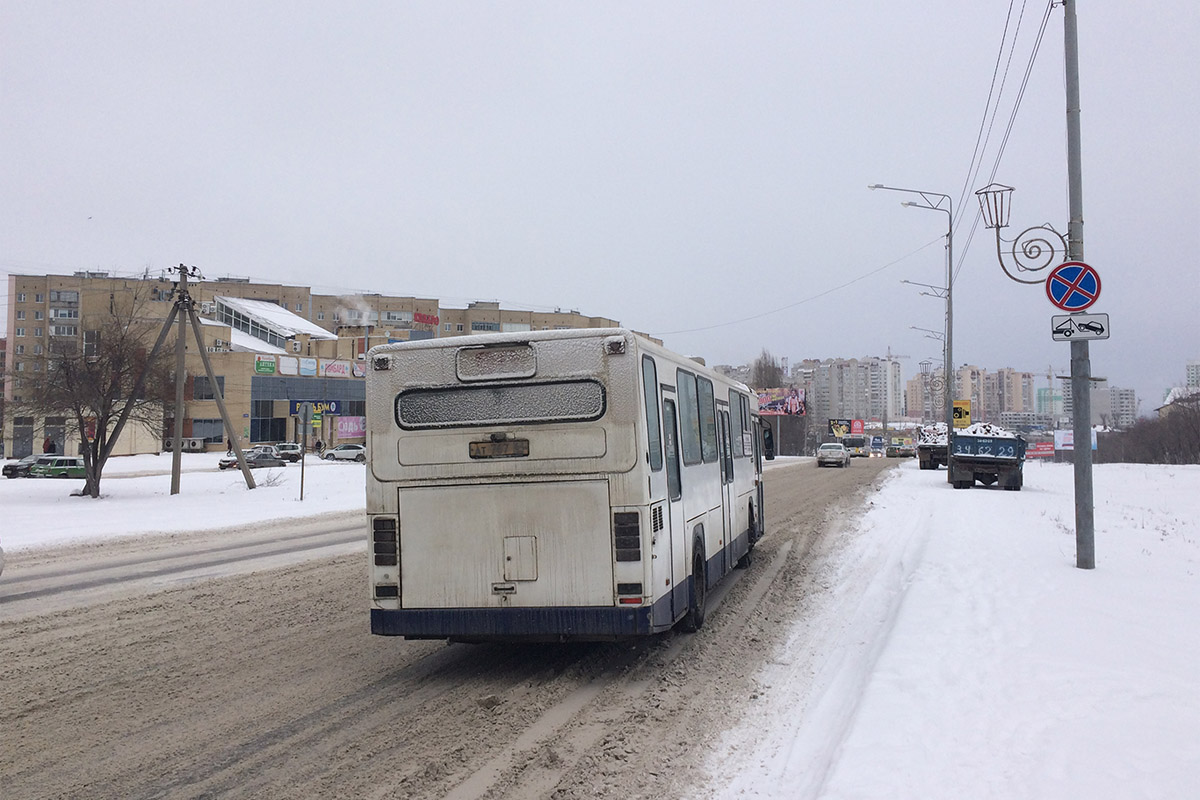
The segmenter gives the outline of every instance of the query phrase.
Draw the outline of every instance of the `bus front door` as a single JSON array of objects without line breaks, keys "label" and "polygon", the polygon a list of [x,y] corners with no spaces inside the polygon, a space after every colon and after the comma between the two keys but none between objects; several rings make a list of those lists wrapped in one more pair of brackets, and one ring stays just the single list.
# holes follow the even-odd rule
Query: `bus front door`
[{"label": "bus front door", "polygon": [[667,485],[665,531],[670,541],[669,556],[666,563],[655,570],[656,580],[668,583],[671,589],[671,620],[676,621],[687,612],[689,603],[688,588],[689,565],[687,561],[685,524],[682,497],[682,478],[676,405],[674,399],[663,397],[663,439]]}]

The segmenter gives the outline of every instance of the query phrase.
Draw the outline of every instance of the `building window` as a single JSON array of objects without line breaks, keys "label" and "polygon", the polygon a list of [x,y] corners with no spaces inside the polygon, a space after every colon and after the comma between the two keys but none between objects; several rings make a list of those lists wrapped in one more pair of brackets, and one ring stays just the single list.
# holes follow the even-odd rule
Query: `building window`
[{"label": "building window", "polygon": [[[211,400],[216,398],[209,380],[206,376],[198,376],[194,378],[193,389],[193,400]],[[224,398],[224,376],[216,376],[217,384]]]},{"label": "building window", "polygon": [[462,323],[457,323],[456,326],[456,331],[459,332],[463,332],[464,330],[464,324]]},{"label": "building window", "polygon": [[71,325],[56,325],[50,327],[50,334],[53,336],[68,336],[73,337],[78,335],[78,327]]},{"label": "building window", "polygon": [[26,294],[24,293],[18,293],[17,296],[17,302],[22,303],[26,301]]},{"label": "building window", "polygon": [[26,320],[26,314],[25,310],[18,310],[16,313],[16,320]]},{"label": "building window", "polygon": [[77,303],[79,299],[79,295],[77,291],[70,291],[60,290],[60,291],[50,291],[50,298],[51,302],[73,303]]},{"label": "building window", "polygon": [[295,311],[300,313],[303,309],[303,304],[301,303],[296,303],[295,306]]},{"label": "building window", "polygon": [[35,295],[35,302],[38,303],[43,303],[44,301],[44,295],[39,293]]},{"label": "building window", "polygon": [[92,330],[90,331],[84,331],[84,357],[90,357],[97,356],[100,338],[100,330]]},{"label": "building window", "polygon": [[324,320],[325,316],[324,312],[322,311],[318,311],[317,314],[317,320]]},{"label": "building window", "polygon": [[473,332],[478,331],[491,332],[500,330],[500,326],[498,322],[474,321],[471,324],[471,329]]},{"label": "building window", "polygon": [[278,418],[273,417],[274,401],[270,399],[251,400],[251,407],[250,436],[251,442],[275,442],[287,440],[287,431],[288,417]]},{"label": "building window", "polygon": [[17,327],[15,330],[15,337],[25,337],[25,329],[22,327]]},{"label": "building window", "polygon": [[446,322],[443,326],[443,330],[446,332],[451,332],[452,330],[452,323],[448,322]]},{"label": "building window", "polygon": [[43,312],[39,310],[34,310],[34,320],[43,320],[44,316]]},{"label": "building window", "polygon": [[16,347],[15,352],[18,356],[24,354],[24,344],[17,344]]},{"label": "building window", "polygon": [[43,336],[43,328],[39,327],[35,327],[33,336],[39,338]]},{"label": "building window", "polygon": [[72,308],[52,308],[50,312],[50,317],[53,319],[77,319],[79,315],[78,309]]},{"label": "building window", "polygon": [[41,344],[35,344],[33,351],[34,355],[41,355],[43,352],[43,348]]},{"label": "building window", "polygon": [[224,443],[223,426],[222,420],[218,419],[193,419],[192,424],[192,436],[196,438],[203,438],[206,443]]}]

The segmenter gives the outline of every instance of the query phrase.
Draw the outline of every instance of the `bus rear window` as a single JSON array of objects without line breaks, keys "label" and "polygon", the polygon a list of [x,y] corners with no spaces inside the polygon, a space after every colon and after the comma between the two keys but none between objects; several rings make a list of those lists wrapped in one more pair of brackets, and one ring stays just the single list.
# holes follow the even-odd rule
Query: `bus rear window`
[{"label": "bus rear window", "polygon": [[400,427],[406,430],[485,426],[500,424],[567,422],[581,422],[599,419],[604,414],[606,401],[604,387],[596,380],[573,380],[556,382],[412,389],[401,392],[395,400],[396,421]]}]

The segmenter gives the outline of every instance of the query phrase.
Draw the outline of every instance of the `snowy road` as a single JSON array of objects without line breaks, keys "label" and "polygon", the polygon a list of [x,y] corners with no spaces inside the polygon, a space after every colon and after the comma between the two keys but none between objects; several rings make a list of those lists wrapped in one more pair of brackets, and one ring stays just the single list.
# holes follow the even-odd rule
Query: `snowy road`
[{"label": "snowy road", "polygon": [[[62,611],[27,614],[0,603],[0,757],[6,798],[85,795],[93,797],[328,796],[429,798],[690,796],[706,781],[705,756],[758,693],[752,679],[820,588],[820,562],[863,501],[861,490],[895,461],[857,461],[850,470],[818,470],[804,461],[768,471],[767,530],[750,570],[736,573],[702,632],[630,644],[547,646],[471,646],[371,637],[367,632],[365,570],[357,553],[306,561],[161,588],[152,582],[182,579],[183,571],[124,585],[119,595]],[[99,581],[121,570],[155,570],[133,555],[139,548],[132,541],[18,554],[11,577],[21,582],[37,568],[48,581],[57,552]],[[195,568],[233,557],[241,545],[222,547],[200,539]],[[279,547],[267,536],[255,545],[268,552]],[[63,582],[88,582],[82,575],[58,575]],[[177,557],[164,547],[162,566]]]}]

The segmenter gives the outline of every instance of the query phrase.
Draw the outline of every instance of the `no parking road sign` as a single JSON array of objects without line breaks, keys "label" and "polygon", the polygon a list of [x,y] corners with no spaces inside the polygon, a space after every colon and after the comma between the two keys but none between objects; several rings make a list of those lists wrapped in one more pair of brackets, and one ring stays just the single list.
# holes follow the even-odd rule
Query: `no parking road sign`
[{"label": "no parking road sign", "polygon": [[1094,268],[1082,262],[1065,262],[1054,269],[1045,282],[1047,296],[1056,307],[1069,312],[1081,311],[1089,307],[1098,299],[1101,289],[1100,277]]}]

